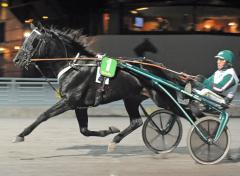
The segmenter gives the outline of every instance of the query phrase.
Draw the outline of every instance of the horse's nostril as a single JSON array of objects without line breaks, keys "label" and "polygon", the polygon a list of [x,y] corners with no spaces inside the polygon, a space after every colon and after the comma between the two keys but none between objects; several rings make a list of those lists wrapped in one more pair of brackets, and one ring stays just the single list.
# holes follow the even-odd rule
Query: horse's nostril
[{"label": "horse's nostril", "polygon": [[19,61],[15,59],[14,58],[13,62],[16,63]]},{"label": "horse's nostril", "polygon": [[18,64],[20,60],[18,58],[14,58],[13,61],[15,64]]}]

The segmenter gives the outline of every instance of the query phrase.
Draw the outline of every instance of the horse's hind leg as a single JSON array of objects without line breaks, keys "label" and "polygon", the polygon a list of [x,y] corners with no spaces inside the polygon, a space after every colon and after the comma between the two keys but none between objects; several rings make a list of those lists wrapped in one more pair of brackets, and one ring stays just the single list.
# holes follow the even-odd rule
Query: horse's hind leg
[{"label": "horse's hind leg", "polygon": [[132,98],[128,98],[130,99],[124,99],[124,104],[127,111],[129,115],[130,119],[130,125],[122,131],[116,135],[113,139],[113,141],[109,144],[108,149],[108,151],[111,151],[115,149],[117,143],[119,143],[122,139],[128,135],[143,124],[140,114],[138,109],[140,104],[141,100],[136,99]]},{"label": "horse's hind leg", "polygon": [[24,141],[24,137],[28,135],[40,124],[44,121],[45,121],[52,117],[62,113],[66,111],[71,109],[69,105],[68,105],[64,99],[62,99],[53,106],[39,116],[36,120],[36,121],[31,124],[31,125],[24,129],[24,131],[17,136],[14,142],[20,142]]},{"label": "horse's hind leg", "polygon": [[87,108],[85,109],[75,109],[75,111],[79,126],[80,130],[81,133],[85,136],[93,136],[104,137],[110,134],[117,133],[121,131],[115,127],[109,127],[109,129],[108,130],[92,131],[88,130],[88,117]]}]

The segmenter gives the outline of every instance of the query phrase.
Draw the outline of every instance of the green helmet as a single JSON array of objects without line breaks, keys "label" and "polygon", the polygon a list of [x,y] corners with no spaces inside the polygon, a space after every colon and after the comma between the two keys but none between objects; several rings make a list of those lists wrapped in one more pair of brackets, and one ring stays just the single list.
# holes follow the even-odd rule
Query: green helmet
[{"label": "green helmet", "polygon": [[226,61],[227,61],[227,62],[232,64],[234,59],[234,53],[232,51],[228,50],[224,50],[219,52],[218,53],[215,57],[216,58],[222,59]]}]

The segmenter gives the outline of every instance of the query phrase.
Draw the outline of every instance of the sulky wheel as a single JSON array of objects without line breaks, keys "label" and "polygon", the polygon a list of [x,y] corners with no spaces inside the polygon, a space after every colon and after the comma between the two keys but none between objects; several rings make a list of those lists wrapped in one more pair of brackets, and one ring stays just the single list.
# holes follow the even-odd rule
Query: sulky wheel
[{"label": "sulky wheel", "polygon": [[176,148],[180,141],[182,137],[182,125],[180,119],[173,113],[169,111],[162,109],[156,111],[149,115],[149,116],[144,123],[142,130],[142,134],[143,140],[146,146],[151,150],[156,153],[166,153],[170,152]]},{"label": "sulky wheel", "polygon": [[230,134],[228,129],[226,126],[218,140],[214,142],[213,140],[216,134],[218,127],[220,123],[218,119],[213,117],[208,116],[201,119],[195,123],[196,125],[201,131],[208,140],[208,141],[204,140],[202,136],[201,137],[199,133],[194,126],[191,128],[188,134],[187,142],[188,144],[188,148],[193,159],[199,163],[204,164],[215,164],[221,161],[226,155],[229,149],[230,145]]}]

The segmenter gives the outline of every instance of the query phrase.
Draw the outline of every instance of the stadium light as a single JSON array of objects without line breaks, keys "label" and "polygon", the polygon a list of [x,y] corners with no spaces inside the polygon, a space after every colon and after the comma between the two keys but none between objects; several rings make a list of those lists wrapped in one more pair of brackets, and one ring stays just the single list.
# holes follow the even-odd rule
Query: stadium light
[{"label": "stadium light", "polygon": [[8,1],[9,0],[2,0],[1,3],[1,7],[4,7],[5,8],[9,6]]}]

